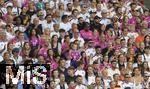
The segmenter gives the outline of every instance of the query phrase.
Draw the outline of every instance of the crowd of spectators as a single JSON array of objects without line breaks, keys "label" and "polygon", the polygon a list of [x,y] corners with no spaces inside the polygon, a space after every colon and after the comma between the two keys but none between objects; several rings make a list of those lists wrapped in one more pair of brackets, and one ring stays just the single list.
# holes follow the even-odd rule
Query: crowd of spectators
[{"label": "crowd of spectators", "polygon": [[[142,0],[0,0],[0,69],[0,88],[5,89],[150,89],[150,19],[150,10],[145,7]],[[16,85],[11,83],[7,84],[5,83],[6,79],[6,70],[10,75],[10,76],[15,74],[17,70],[24,71],[18,66],[21,64],[30,64],[28,65],[36,64],[45,65],[47,71],[42,74],[46,74],[47,78],[46,82],[43,84],[35,84],[32,80],[31,84],[22,84],[21,79]],[[11,67],[4,67],[5,63],[11,65]],[[23,74],[27,74],[25,70]]]}]

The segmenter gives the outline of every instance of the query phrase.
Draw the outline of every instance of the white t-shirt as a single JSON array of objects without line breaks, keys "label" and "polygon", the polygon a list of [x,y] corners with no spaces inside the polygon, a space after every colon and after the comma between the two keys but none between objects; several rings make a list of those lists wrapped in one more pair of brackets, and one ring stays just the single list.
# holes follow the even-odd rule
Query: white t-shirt
[{"label": "white t-shirt", "polygon": [[15,26],[14,29],[14,31],[18,30],[22,32],[24,32],[26,30],[25,27],[21,26]]},{"label": "white t-shirt", "polygon": [[67,33],[71,28],[71,23],[69,22],[66,23],[60,22],[60,29],[64,29]]},{"label": "white t-shirt", "polygon": [[77,18],[82,17],[84,21],[89,22],[89,17],[90,17],[89,13],[83,13],[85,14],[81,13],[77,16],[79,17]]},{"label": "white t-shirt", "polygon": [[92,76],[88,76],[88,80],[87,81],[88,85],[94,84],[95,82],[95,76],[94,75]]},{"label": "white t-shirt", "polygon": [[51,38],[53,35],[57,35],[59,39],[60,35],[59,32],[54,31],[50,33]]},{"label": "white t-shirt", "polygon": [[108,74],[113,80],[113,75],[116,74],[120,74],[119,68],[118,70],[117,68],[114,70],[111,69],[113,68],[109,68],[108,70]]},{"label": "white t-shirt", "polygon": [[108,19],[102,19],[100,22],[100,23],[105,25],[105,26],[111,23],[112,22]]},{"label": "white t-shirt", "polygon": [[150,54],[148,55],[144,54],[142,57],[142,59],[148,62],[150,62]]},{"label": "white t-shirt", "polygon": [[43,31],[44,30],[47,28],[51,30],[49,31],[54,31],[53,24],[54,26],[54,22],[48,23],[47,23],[46,19],[42,24]]},{"label": "white t-shirt", "polygon": [[82,85],[78,85],[74,88],[77,89],[87,89],[87,87],[86,86],[81,84]]},{"label": "white t-shirt", "polygon": [[75,19],[71,19],[70,23],[73,24],[73,23],[78,24],[78,19],[77,18]]},{"label": "white t-shirt", "polygon": [[8,41],[14,38],[15,36],[10,33],[6,32],[7,38]]},{"label": "white t-shirt", "polygon": [[128,82],[130,83],[126,83],[124,81],[121,85],[121,89],[125,89],[127,87],[131,87],[129,88],[134,89],[133,86],[135,84]]},{"label": "white t-shirt", "polygon": [[127,37],[134,38],[134,41],[138,35],[138,33],[134,32],[130,32],[126,35],[129,36]]},{"label": "white t-shirt", "polygon": [[[83,47],[84,43],[84,39],[80,37],[77,38],[77,39],[79,42],[79,46],[82,47]],[[73,42],[76,40],[74,37],[73,38],[72,37],[70,41]]]},{"label": "white t-shirt", "polygon": [[94,56],[96,52],[94,48],[89,48],[85,51],[87,55],[88,56]]},{"label": "white t-shirt", "polygon": [[86,82],[85,75],[85,71],[83,70],[79,70],[77,69],[75,73],[76,77],[77,75],[81,75],[83,79],[83,83],[85,84]]},{"label": "white t-shirt", "polygon": [[24,61],[23,60],[21,56],[17,56],[19,57],[16,59],[14,57],[10,58],[14,61],[15,64],[20,64]]}]

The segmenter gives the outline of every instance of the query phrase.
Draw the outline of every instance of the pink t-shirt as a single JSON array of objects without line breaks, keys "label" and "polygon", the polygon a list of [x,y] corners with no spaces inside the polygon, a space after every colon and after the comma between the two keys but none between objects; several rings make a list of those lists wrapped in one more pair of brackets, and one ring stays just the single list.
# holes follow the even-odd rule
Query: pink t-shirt
[{"label": "pink t-shirt", "polygon": [[99,39],[99,33],[98,32],[94,35],[93,36],[92,41],[94,42],[94,46],[98,46],[100,40]]},{"label": "pink t-shirt", "polygon": [[42,47],[39,51],[39,53],[37,54],[41,55],[46,58],[47,56],[47,52],[48,48],[46,48]]},{"label": "pink t-shirt", "polygon": [[131,17],[133,18],[129,19],[128,24],[136,24],[136,18],[135,17]]},{"label": "pink t-shirt", "polygon": [[89,40],[93,38],[93,36],[92,31],[88,30],[89,31],[81,30],[80,33],[81,37],[85,40]]}]

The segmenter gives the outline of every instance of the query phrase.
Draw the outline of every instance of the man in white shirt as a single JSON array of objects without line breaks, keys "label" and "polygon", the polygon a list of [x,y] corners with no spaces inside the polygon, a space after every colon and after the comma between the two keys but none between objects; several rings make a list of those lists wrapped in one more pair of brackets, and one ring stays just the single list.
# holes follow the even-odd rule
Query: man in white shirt
[{"label": "man in white shirt", "polygon": [[130,89],[134,89],[133,85],[134,87],[134,85],[131,81],[131,76],[129,74],[125,74],[125,79],[122,83],[121,85],[121,89],[130,88]]},{"label": "man in white shirt", "polygon": [[7,10],[4,3],[4,0],[0,0],[0,13],[1,11],[2,15],[5,15],[7,12]]},{"label": "man in white shirt", "polygon": [[83,47],[84,43],[84,39],[83,38],[79,36],[79,32],[78,31],[74,32],[73,33],[73,39],[72,37],[70,41],[73,42],[76,40],[78,40],[79,44],[79,47]]},{"label": "man in white shirt", "polygon": [[25,40],[24,33],[23,32],[19,32],[18,34],[18,38],[14,44],[15,47],[18,48],[22,48],[24,44]]},{"label": "man in white shirt", "polygon": [[89,22],[89,19],[90,15],[87,10],[87,6],[84,4],[82,5],[81,6],[81,12],[78,16],[78,18],[81,17],[85,20],[83,21]]},{"label": "man in white shirt", "polygon": [[43,21],[45,22],[42,23],[42,26],[43,30],[47,28],[50,29],[51,32],[54,31],[53,24],[54,26],[54,22],[52,21],[52,17],[49,13],[45,18],[47,19]]},{"label": "man in white shirt", "polygon": [[12,7],[12,12],[15,16],[19,16],[21,12],[21,8],[18,7],[18,0],[12,0],[13,8]]},{"label": "man in white shirt", "polygon": [[86,82],[85,75],[86,73],[84,69],[83,70],[84,66],[83,62],[79,61],[78,64],[77,71],[76,69],[75,75],[77,76],[78,75],[82,76],[82,80],[83,78],[82,83],[86,84],[84,83]]},{"label": "man in white shirt", "polygon": [[129,31],[127,35],[129,38],[133,38],[135,40],[138,35],[138,34],[135,30],[135,25],[134,24],[130,24],[129,27]]},{"label": "man in white shirt", "polygon": [[62,17],[62,21],[60,23],[60,29],[64,29],[67,33],[71,28],[71,23],[70,23],[67,15],[63,15]]},{"label": "man in white shirt", "polygon": [[73,23],[78,24],[78,20],[77,16],[78,18],[78,13],[79,13],[77,9],[74,9],[72,12],[72,17],[70,21],[72,25]]},{"label": "man in white shirt", "polygon": [[53,25],[54,31],[50,32],[50,36],[52,37],[53,35],[57,35],[59,39],[60,35],[59,30],[59,24],[55,24]]},{"label": "man in white shirt", "polygon": [[108,10],[104,9],[103,11],[102,9],[101,16],[102,14],[102,18],[100,22],[100,23],[105,25],[106,26],[111,23],[110,19],[106,18],[108,17]]},{"label": "man in white shirt", "polygon": [[20,64],[23,62],[22,58],[23,57],[19,56],[19,48],[14,48],[12,51],[13,56],[12,57],[11,59],[13,60],[15,65]]},{"label": "man in white shirt", "polygon": [[148,46],[146,46],[144,51],[146,52],[144,53],[142,59],[148,62],[150,62],[150,47]]},{"label": "man in white shirt", "polygon": [[97,61],[99,65],[102,61],[102,59],[103,57],[101,53],[101,48],[99,47],[95,47],[95,50],[96,52],[92,59],[90,60],[90,64],[93,64],[94,61]]},{"label": "man in white shirt", "polygon": [[76,79],[76,81],[77,85],[76,85],[75,89],[86,89],[88,88],[84,85],[83,84],[83,79],[81,75],[78,75]]},{"label": "man in white shirt", "polygon": [[8,41],[7,43],[6,35],[6,32],[1,29],[0,30],[0,55],[2,55],[6,49]]},{"label": "man in white shirt", "polygon": [[65,76],[62,72],[59,76],[60,80],[60,82],[56,87],[55,89],[68,89],[68,86],[66,82],[65,81]]},{"label": "man in white shirt", "polygon": [[150,85],[150,81],[149,76],[150,78],[150,71],[149,73],[145,73],[144,76],[144,81],[142,83],[142,88],[145,89],[149,89]]},{"label": "man in white shirt", "polygon": [[98,76],[96,76],[95,80],[95,84],[94,89],[103,89],[104,87],[102,83],[101,82],[101,78]]},{"label": "man in white shirt", "polygon": [[117,67],[117,62],[115,60],[111,62],[112,64],[112,68],[108,68],[108,74],[113,80],[113,75],[116,74],[120,74],[120,72],[118,68]]},{"label": "man in white shirt", "polygon": [[86,51],[85,51],[87,55],[87,56],[92,57],[96,54],[95,48],[93,46],[93,42],[91,41],[89,41],[89,45],[87,46],[89,46],[87,50],[86,48]]}]

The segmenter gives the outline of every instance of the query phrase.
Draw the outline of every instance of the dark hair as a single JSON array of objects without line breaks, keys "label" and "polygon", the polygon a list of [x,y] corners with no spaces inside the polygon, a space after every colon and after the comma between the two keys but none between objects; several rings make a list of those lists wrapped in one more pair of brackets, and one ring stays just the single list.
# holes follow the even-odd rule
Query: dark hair
[{"label": "dark hair", "polygon": [[69,4],[70,4],[72,3],[67,3],[67,8]]},{"label": "dark hair", "polygon": [[[49,53],[49,51],[53,51],[52,52],[54,51],[52,49],[48,49],[47,51],[48,57],[50,56]],[[54,56],[54,55],[53,54],[53,56]]]},{"label": "dark hair", "polygon": [[66,40],[66,38],[69,37],[70,39],[70,36],[69,35],[65,35],[64,40],[65,42]]},{"label": "dark hair", "polygon": [[82,61],[78,61],[77,64],[78,67],[84,63]]},{"label": "dark hair", "polygon": [[69,16],[67,15],[63,15],[61,18],[62,22],[64,20]]},{"label": "dark hair", "polygon": [[139,67],[134,67],[132,74],[132,76],[135,76],[135,73],[134,73],[136,69],[139,69],[140,71]]},{"label": "dark hair", "polygon": [[116,77],[115,76],[120,74],[116,73],[112,75],[114,76],[112,77]]},{"label": "dark hair", "polygon": [[144,66],[145,62],[148,66],[146,69],[146,71],[150,71],[150,69],[147,61],[144,61],[142,64],[141,72],[143,76],[144,74],[144,70],[145,70]]},{"label": "dark hair", "polygon": [[76,79],[83,76],[80,75],[77,75],[76,78]]},{"label": "dark hair", "polygon": [[[147,34],[144,38],[144,42],[145,46],[147,43],[146,42],[146,38],[149,37],[150,38],[149,34],[148,36]],[[149,40],[148,45],[150,45],[150,41]]]},{"label": "dark hair", "polygon": [[111,63],[116,62],[118,62],[116,60],[112,60]]},{"label": "dark hair", "polygon": [[134,5],[136,5],[136,3],[131,3],[130,6],[131,7]]},{"label": "dark hair", "polygon": [[51,45],[53,49],[53,40],[55,36],[59,37],[57,35],[53,35],[51,39],[52,39],[51,41]]},{"label": "dark hair", "polygon": [[32,48],[29,54],[29,57],[33,58],[36,57],[37,59],[38,54],[34,53],[36,52],[37,49],[38,51],[38,48]]},{"label": "dark hair", "polygon": [[75,11],[79,11],[77,9],[73,9],[72,11],[72,15]]},{"label": "dark hair", "polygon": [[81,55],[82,57],[83,53],[85,53],[85,51],[81,51],[80,55]]},{"label": "dark hair", "polygon": [[45,17],[45,19],[49,16],[53,16],[51,14],[47,14]]},{"label": "dark hair", "polygon": [[29,37],[31,40],[32,35],[32,31],[35,30],[35,34],[36,32],[35,36],[38,37],[38,35],[36,29],[32,29],[31,30],[29,33]]},{"label": "dark hair", "polygon": [[90,24],[87,22],[86,22],[83,24],[84,28],[89,27],[90,27]]}]

